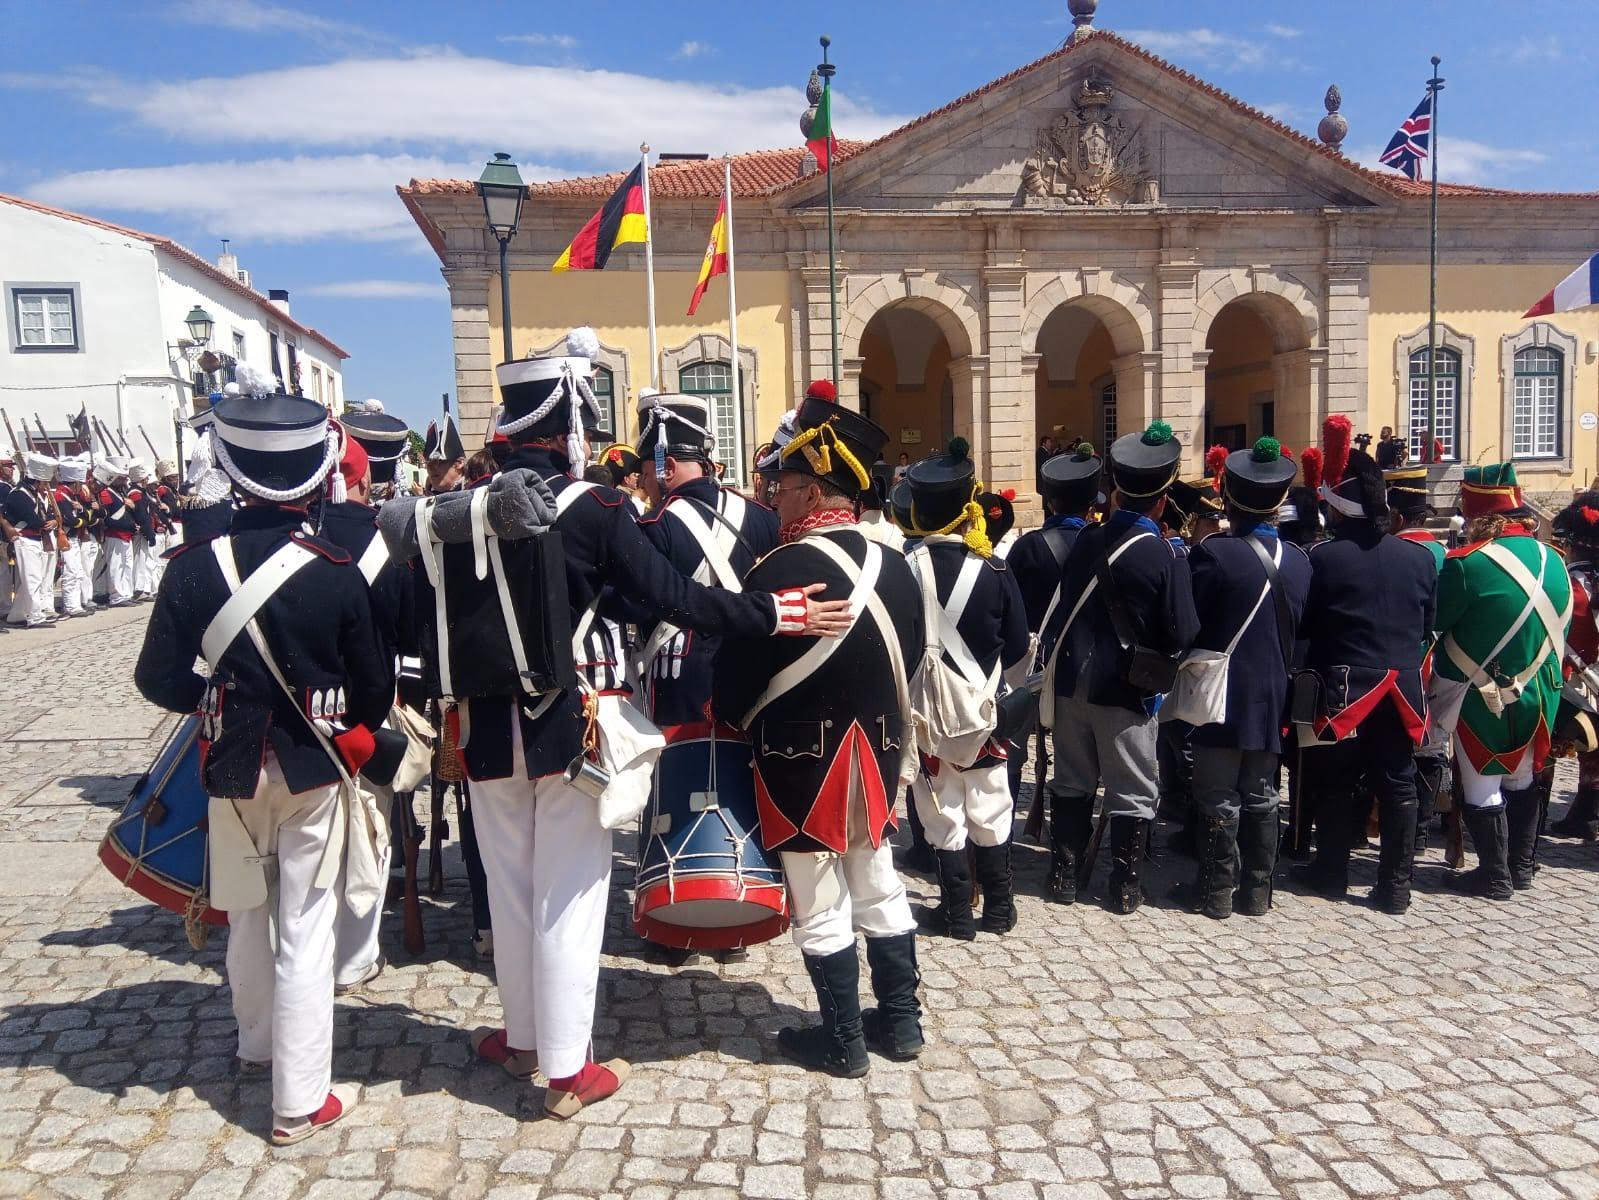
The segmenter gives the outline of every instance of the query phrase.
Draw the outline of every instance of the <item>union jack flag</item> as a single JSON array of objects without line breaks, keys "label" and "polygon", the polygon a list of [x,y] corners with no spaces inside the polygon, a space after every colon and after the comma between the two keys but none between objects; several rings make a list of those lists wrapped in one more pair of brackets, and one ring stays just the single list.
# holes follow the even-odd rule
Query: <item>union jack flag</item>
[{"label": "union jack flag", "polygon": [[1429,155],[1432,121],[1432,98],[1429,94],[1401,125],[1382,154],[1380,161],[1394,168],[1415,181],[1421,181],[1422,165]]}]

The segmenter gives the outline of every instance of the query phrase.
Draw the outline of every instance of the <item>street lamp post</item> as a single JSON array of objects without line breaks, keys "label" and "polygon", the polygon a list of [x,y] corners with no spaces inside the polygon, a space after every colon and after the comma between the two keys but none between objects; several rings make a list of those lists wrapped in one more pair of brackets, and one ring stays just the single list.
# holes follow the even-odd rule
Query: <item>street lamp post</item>
[{"label": "street lamp post", "polygon": [[[190,396],[185,398],[188,402],[187,407],[192,411],[193,372],[199,364],[199,357],[207,351],[214,329],[214,319],[197,302],[185,317],[184,322],[190,337],[190,345],[183,348],[185,360],[189,368],[189,386]],[[174,441],[177,463],[181,464],[184,460],[182,431],[184,427],[181,414],[174,419]]]},{"label": "street lamp post", "polygon": [[507,266],[508,246],[518,227],[527,188],[509,154],[498,152],[487,164],[475,187],[482,200],[489,229],[498,242],[501,295],[503,347],[503,361],[513,360],[509,278]]}]

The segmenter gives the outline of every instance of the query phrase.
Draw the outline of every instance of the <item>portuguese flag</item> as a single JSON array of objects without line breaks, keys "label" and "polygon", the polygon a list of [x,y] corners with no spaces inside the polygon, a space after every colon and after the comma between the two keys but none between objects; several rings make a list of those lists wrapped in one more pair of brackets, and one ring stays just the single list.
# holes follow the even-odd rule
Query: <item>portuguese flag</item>
[{"label": "portuguese flag", "polygon": [[825,172],[830,169],[831,160],[836,150],[836,140],[832,134],[830,88],[824,88],[822,96],[815,113],[807,142],[807,148],[815,157],[819,170]]},{"label": "portuguese flag", "polygon": [[728,197],[724,191],[706,249],[699,276],[687,313],[692,317],[695,313],[712,277],[727,273],[729,245],[727,215]]},{"label": "portuguese flag", "polygon": [[631,171],[618,189],[582,228],[551,268],[552,272],[604,269],[614,248],[623,244],[649,242],[649,232],[643,193],[643,162]]}]

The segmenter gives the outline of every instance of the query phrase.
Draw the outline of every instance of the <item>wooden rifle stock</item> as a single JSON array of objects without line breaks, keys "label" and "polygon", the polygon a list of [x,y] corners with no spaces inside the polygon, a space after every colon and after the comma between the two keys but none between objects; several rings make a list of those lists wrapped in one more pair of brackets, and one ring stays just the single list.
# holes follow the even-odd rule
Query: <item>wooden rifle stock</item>
[{"label": "wooden rifle stock", "polygon": [[1077,887],[1080,893],[1086,889],[1091,880],[1097,858],[1110,818],[1108,809],[1102,809],[1090,841],[1083,854],[1077,868]]},{"label": "wooden rifle stock", "polygon": [[404,867],[402,944],[407,953],[416,958],[426,950],[425,932],[423,927],[418,886],[418,869],[422,832],[414,812],[414,792],[395,794],[393,804],[400,817],[398,828],[401,837]]},{"label": "wooden rifle stock", "polygon": [[[1445,864],[1451,869],[1459,871],[1465,864],[1462,790],[1460,785],[1458,760],[1451,763],[1449,800],[1450,806],[1446,811]],[[1440,800],[1444,794],[1440,788]]]},{"label": "wooden rifle stock", "polygon": [[433,897],[443,896],[444,888],[443,855],[443,841],[446,831],[445,808],[445,796],[451,785],[441,779],[434,773],[430,795],[430,820],[428,830],[429,851],[428,866],[428,894]]}]

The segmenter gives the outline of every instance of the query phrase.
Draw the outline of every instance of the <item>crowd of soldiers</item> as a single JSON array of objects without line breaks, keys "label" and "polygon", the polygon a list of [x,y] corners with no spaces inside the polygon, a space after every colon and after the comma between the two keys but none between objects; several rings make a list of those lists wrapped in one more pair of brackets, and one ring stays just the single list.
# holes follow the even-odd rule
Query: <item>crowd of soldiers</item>
[{"label": "crowd of soldiers", "polygon": [[[1207,457],[1208,479],[1180,480],[1183,445],[1162,421],[1118,439],[1103,457],[1084,442],[1040,465],[1044,525],[1018,536],[1009,498],[984,490],[964,439],[898,472],[879,461],[888,433],[816,382],[757,454],[750,494],[724,484],[708,401],[674,393],[640,397],[638,442],[590,456],[604,436],[583,330],[564,351],[500,365],[501,401],[483,451],[469,459],[449,419],[428,434],[428,498],[393,495],[394,467],[410,436],[398,418],[359,412],[333,423],[319,404],[260,383],[212,407],[194,487],[211,532],[170,551],[136,673],[140,692],[162,708],[201,715],[213,903],[226,909],[240,1071],[272,1073],[275,1144],[298,1142],[341,1118],[359,1093],[332,1080],[332,1000],[381,972],[377,896],[388,870],[386,800],[409,744],[395,715],[404,706],[437,713],[438,753],[465,782],[463,837],[479,951],[492,955],[504,1022],[471,1035],[475,1056],[521,1080],[546,1077],[546,1112],[567,1119],[626,1084],[626,1060],[595,1061],[592,1034],[615,829],[641,821],[634,925],[646,939],[725,950],[790,929],[816,992],[820,1022],[778,1032],[779,1051],[809,1068],[851,1078],[868,1072],[870,1052],[905,1061],[922,1052],[917,937],[1006,936],[1016,925],[1012,857],[1023,761],[1039,739],[1034,823],[1050,850],[1047,897],[1064,906],[1085,897],[1099,853],[1110,858],[1105,905],[1119,915],[1140,909],[1156,811],[1177,817],[1197,868],[1175,900],[1213,919],[1270,912],[1280,848],[1310,891],[1342,897],[1374,812],[1380,847],[1371,905],[1402,914],[1435,812],[1449,811],[1469,829],[1478,866],[1444,876],[1451,889],[1500,900],[1531,884],[1555,755],[1592,749],[1587,666],[1599,648],[1588,607],[1590,550],[1599,545],[1599,495],[1579,498],[1553,522],[1573,561],[1544,542],[1507,464],[1468,469],[1460,497],[1465,540],[1449,550],[1431,534],[1425,471],[1382,471],[1334,417],[1322,446],[1295,457],[1273,439]],[[667,813],[717,810],[718,784],[681,766],[687,745],[742,752],[752,828],[729,836],[735,855],[770,855],[771,898],[738,866],[738,897],[713,902],[689,939],[666,911],[685,896],[648,887],[652,855],[671,879],[678,828]],[[890,847],[902,800],[939,899],[913,909]],[[1567,832],[1592,836],[1598,775],[1588,756]],[[873,1007],[863,1009],[857,936],[863,934]]]}]

